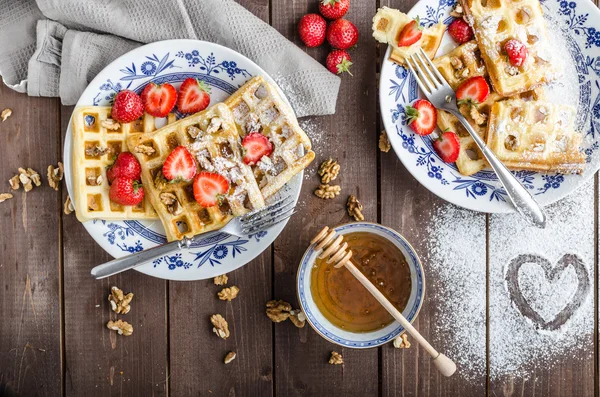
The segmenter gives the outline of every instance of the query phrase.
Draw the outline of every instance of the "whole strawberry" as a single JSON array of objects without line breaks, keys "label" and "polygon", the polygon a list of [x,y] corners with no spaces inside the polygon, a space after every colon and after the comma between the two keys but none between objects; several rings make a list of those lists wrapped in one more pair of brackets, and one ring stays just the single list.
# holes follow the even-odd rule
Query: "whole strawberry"
[{"label": "whole strawberry", "polygon": [[317,14],[307,14],[302,17],[298,25],[298,30],[300,38],[307,47],[316,47],[321,45],[325,39],[327,24],[324,18]]},{"label": "whole strawberry", "polygon": [[144,189],[139,182],[129,178],[121,177],[117,177],[112,184],[109,191],[109,197],[112,202],[126,206],[134,206],[140,204],[144,197]]},{"label": "whole strawberry", "polygon": [[144,105],[139,95],[130,90],[122,90],[116,94],[112,109],[112,118],[120,123],[128,123],[138,119],[144,114]]},{"label": "whole strawberry", "polygon": [[347,20],[343,19],[339,19],[330,23],[329,27],[327,29],[327,40],[333,48],[345,50],[355,46],[358,40],[358,30],[354,24]]},{"label": "whole strawberry", "polygon": [[319,10],[322,15],[326,18],[332,20],[338,19],[343,17],[347,12],[349,8],[350,4],[350,0],[321,0],[319,6]]},{"label": "whole strawberry", "polygon": [[448,26],[448,32],[453,39],[459,44],[465,43],[473,39],[474,34],[470,26],[462,19],[456,19]]},{"label": "whole strawberry", "polygon": [[343,50],[334,50],[327,55],[326,63],[327,69],[331,72],[335,74],[341,74],[346,72],[352,76],[352,74],[348,68],[354,63],[351,62],[351,58],[347,51]]},{"label": "whole strawberry", "polygon": [[108,167],[106,173],[109,183],[111,183],[118,177],[123,177],[135,180],[139,180],[141,173],[141,167],[138,161],[134,155],[129,152],[121,152],[117,157],[113,165]]}]

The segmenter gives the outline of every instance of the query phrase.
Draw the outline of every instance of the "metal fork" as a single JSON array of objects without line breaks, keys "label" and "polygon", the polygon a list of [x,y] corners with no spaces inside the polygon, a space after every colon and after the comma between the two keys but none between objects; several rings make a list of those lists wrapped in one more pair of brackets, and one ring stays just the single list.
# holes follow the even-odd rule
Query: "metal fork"
[{"label": "metal fork", "polygon": [[469,133],[497,175],[518,213],[531,223],[541,228],[545,227],[546,218],[545,214],[539,205],[525,188],[487,146],[482,139],[470,125],[463,115],[459,112],[455,93],[430,60],[423,50],[419,49],[417,53],[413,54],[406,62],[416,81],[422,91],[434,107],[450,112],[457,118]]},{"label": "metal fork", "polygon": [[199,234],[191,238],[184,237],[182,240],[175,241],[145,250],[138,253],[119,258],[97,266],[92,269],[91,274],[95,279],[102,279],[134,268],[176,250],[189,249],[198,237],[206,238],[223,232],[231,235],[241,237],[260,232],[273,226],[291,217],[295,212],[295,207],[293,198],[287,197],[272,204],[239,217],[236,217],[221,229],[205,233]]}]

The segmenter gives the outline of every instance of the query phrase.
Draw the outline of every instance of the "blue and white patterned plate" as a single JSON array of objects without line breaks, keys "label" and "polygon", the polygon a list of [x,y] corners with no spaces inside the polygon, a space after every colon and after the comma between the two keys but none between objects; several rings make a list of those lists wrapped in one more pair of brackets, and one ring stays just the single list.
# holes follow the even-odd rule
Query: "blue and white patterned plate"
[{"label": "blue and white patterned plate", "polygon": [[[556,43],[557,58],[564,59],[564,77],[549,88],[550,101],[577,106],[577,117],[576,128],[585,136],[583,149],[588,158],[584,175],[545,174],[529,171],[513,172],[542,205],[547,205],[573,192],[593,175],[600,167],[599,145],[600,137],[600,11],[590,0],[543,0],[542,4],[551,39]],[[414,79],[407,70],[388,60],[390,51],[388,47],[380,77],[380,97],[381,111],[385,127],[394,150],[404,165],[421,184],[440,197],[459,206],[482,212],[512,212],[513,208],[495,174],[490,170],[485,170],[468,177],[461,175],[454,164],[444,163],[432,148],[431,138],[415,135],[405,121],[405,106],[424,96],[418,90]],[[442,20],[447,25],[454,19],[449,14],[456,4],[456,0],[420,0],[408,14],[413,17],[419,15],[423,25],[430,26]],[[456,46],[447,33],[437,54],[445,54]]]},{"label": "blue and white patterned plate", "polygon": [[[122,89],[131,89],[139,93],[148,82],[164,83],[168,82],[178,87],[183,80],[192,77],[204,80],[211,88],[211,104],[223,101],[254,75],[262,75],[271,83],[276,84],[260,67],[244,56],[232,50],[216,44],[192,40],[170,40],[150,44],[140,47],[120,57],[109,65],[91,82],[82,95],[76,106],[86,105],[103,106],[111,104],[115,94]],[[141,272],[157,277],[172,280],[194,280],[210,278],[236,269],[246,264],[270,246],[288,222],[283,222],[263,232],[240,238],[222,233],[211,238],[198,241],[192,248],[165,256],[136,268]],[[161,221],[111,221],[97,220],[85,222],[84,226],[99,245],[114,257],[120,257],[167,242]],[[64,148],[65,176],[69,195],[73,197],[71,160],[72,140],[71,123],[69,125]],[[287,184],[278,195],[292,196],[297,202],[302,182],[302,172]]]}]

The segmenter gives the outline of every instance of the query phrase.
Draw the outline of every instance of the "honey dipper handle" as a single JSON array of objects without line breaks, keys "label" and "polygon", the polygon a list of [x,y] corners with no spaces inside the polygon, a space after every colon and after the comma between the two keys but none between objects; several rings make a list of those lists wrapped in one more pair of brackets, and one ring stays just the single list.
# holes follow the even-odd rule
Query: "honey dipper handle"
[{"label": "honey dipper handle", "polygon": [[434,358],[434,363],[440,372],[447,377],[453,375],[456,370],[456,366],[454,362],[444,355],[438,352],[412,325],[401,313],[351,261],[347,261],[344,265],[378,301],[405,329],[416,341],[420,345],[425,349],[430,356]]}]

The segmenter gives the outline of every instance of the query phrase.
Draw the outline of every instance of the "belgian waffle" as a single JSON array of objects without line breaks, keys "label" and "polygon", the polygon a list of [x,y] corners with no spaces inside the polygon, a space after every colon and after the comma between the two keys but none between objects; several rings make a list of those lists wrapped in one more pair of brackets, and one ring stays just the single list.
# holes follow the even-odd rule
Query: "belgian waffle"
[{"label": "belgian waffle", "polygon": [[[552,81],[558,77],[560,70],[554,66],[551,55],[552,51],[547,35],[541,7],[539,0],[461,0],[466,19],[473,28],[477,42],[488,71],[491,83],[499,94],[506,97],[525,92]],[[516,39],[525,45],[528,55],[523,65],[519,67],[512,66],[509,62],[503,49],[504,44],[511,39]]]},{"label": "belgian waffle", "polygon": [[270,156],[265,156],[255,165],[251,167],[264,199],[268,198],[274,194],[294,176],[305,168],[313,161],[315,154],[311,149],[311,143],[308,137],[300,127],[292,110],[282,99],[276,89],[272,86],[262,76],[255,76],[224,102],[232,110],[236,126],[242,138],[251,132],[259,132],[266,136],[273,145],[274,149]]},{"label": "belgian waffle", "polygon": [[405,58],[415,53],[419,47],[423,49],[430,59],[433,59],[440,45],[446,27],[443,23],[439,23],[428,28],[423,29],[421,39],[411,46],[405,47],[397,47],[399,36],[404,26],[413,19],[398,10],[385,7],[381,7],[377,12],[373,19],[372,29],[374,38],[379,42],[389,44],[393,47],[390,57],[391,60],[401,65],[405,64]]},{"label": "belgian waffle", "polygon": [[[111,107],[97,106],[76,107],[72,117],[73,143],[73,172],[74,200],[77,218],[82,222],[94,219],[119,220],[134,219],[144,219],[151,220],[159,218],[147,198],[137,206],[122,206],[109,201],[109,186],[106,174],[106,167],[112,164],[116,155],[123,151],[127,151],[126,141],[127,137],[142,133],[147,133],[155,130],[155,118],[145,113],[140,119],[131,123],[121,124],[111,121]],[[170,114],[167,119],[168,123],[176,121],[175,114]]]},{"label": "belgian waffle", "polygon": [[558,105],[541,101],[526,102],[520,99],[512,99],[495,103],[491,108],[487,141],[488,146],[507,167],[515,169],[576,174],[583,172],[585,161],[585,156],[580,150],[582,135],[574,131],[573,125],[576,113],[573,107],[565,105]]},{"label": "belgian waffle", "polygon": [[[169,241],[178,240],[185,236],[191,237],[197,234],[221,228],[234,217],[264,206],[264,200],[249,167],[242,162],[242,154],[241,141],[230,110],[225,104],[219,103],[203,111],[168,125],[154,132],[132,135],[126,140],[130,151],[136,155],[142,167],[142,180],[146,193],[160,218]],[[162,173],[162,167],[169,154],[177,147],[184,145],[197,158],[199,171],[217,172],[230,181],[230,190],[220,204],[206,209],[195,201],[192,181],[167,182]],[[154,152],[147,155],[140,147],[151,147]]]}]

